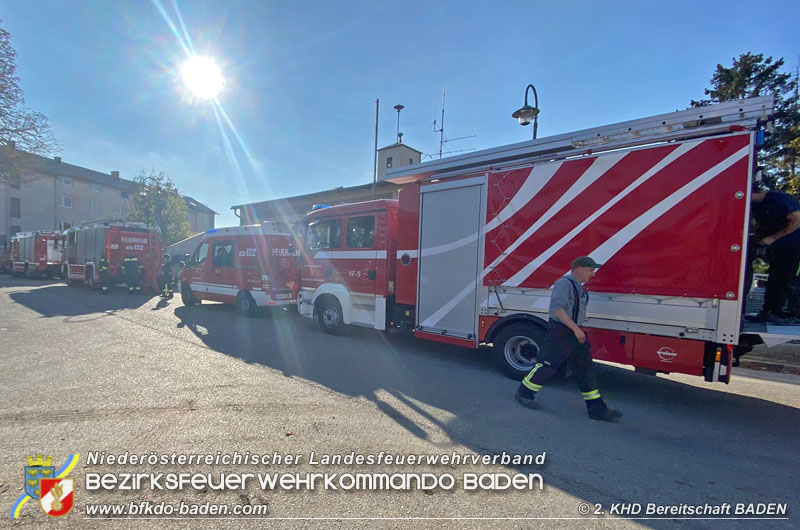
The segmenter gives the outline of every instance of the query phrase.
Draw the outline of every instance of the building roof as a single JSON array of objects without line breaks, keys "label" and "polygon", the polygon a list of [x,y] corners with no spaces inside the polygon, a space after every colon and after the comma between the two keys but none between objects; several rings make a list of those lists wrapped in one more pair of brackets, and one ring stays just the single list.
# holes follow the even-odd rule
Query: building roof
[{"label": "building roof", "polygon": [[212,209],[193,198],[185,195],[182,195],[186,204],[188,208],[196,210],[204,211],[204,212],[213,214],[214,216],[219,214]]},{"label": "building roof", "polygon": [[397,142],[395,143],[378,149],[378,151],[381,151],[397,147],[403,147],[420,154],[420,155],[424,154],[422,152],[407,145],[402,143]]},{"label": "building roof", "polygon": [[32,172],[59,177],[68,177],[80,179],[130,192],[137,192],[138,184],[132,181],[115,176],[68,163],[62,162],[60,157],[49,158],[8,147],[2,147],[0,151],[0,162],[6,162],[13,156],[21,157],[17,163],[25,165]]},{"label": "building roof", "polygon": [[[346,187],[341,186],[325,190],[314,192],[307,194],[273,199],[235,205],[230,207],[232,210],[237,208],[250,207],[260,205],[266,205],[278,201],[308,202],[312,199],[317,196],[327,195],[338,192],[343,193],[365,189],[370,189],[373,183]],[[388,187],[395,188],[399,186],[385,181],[378,181],[376,184],[376,190]]]}]

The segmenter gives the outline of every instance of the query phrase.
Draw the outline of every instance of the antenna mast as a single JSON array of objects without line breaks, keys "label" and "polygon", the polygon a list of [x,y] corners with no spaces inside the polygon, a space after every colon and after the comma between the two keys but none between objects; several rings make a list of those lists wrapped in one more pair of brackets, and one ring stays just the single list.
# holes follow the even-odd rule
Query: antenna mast
[{"label": "antenna mast", "polygon": [[444,128],[445,104],[445,88],[443,88],[442,102],[441,121],[439,130],[436,128],[437,124],[436,118],[433,123],[434,132],[440,132],[440,144],[438,154],[440,160],[442,157],[443,146],[444,140],[444,134],[443,136]]}]

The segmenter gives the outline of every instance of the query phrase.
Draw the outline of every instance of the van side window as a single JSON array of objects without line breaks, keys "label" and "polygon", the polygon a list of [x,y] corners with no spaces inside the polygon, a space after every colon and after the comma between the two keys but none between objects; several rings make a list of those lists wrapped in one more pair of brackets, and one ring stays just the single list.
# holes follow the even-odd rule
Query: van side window
[{"label": "van side window", "polygon": [[308,230],[306,243],[309,250],[324,249],[333,249],[341,247],[341,237],[342,235],[341,220],[336,219],[313,222],[308,225]]},{"label": "van side window", "polygon": [[347,246],[350,248],[372,248],[374,237],[375,218],[371,216],[366,217],[356,217],[348,219],[347,230]]},{"label": "van side window", "polygon": [[203,263],[207,259],[208,251],[208,242],[203,242],[196,252],[191,261],[194,263],[199,264]]},{"label": "van side window", "polygon": [[213,245],[212,260],[212,267],[233,267],[233,240],[223,240],[221,241],[215,241]]}]

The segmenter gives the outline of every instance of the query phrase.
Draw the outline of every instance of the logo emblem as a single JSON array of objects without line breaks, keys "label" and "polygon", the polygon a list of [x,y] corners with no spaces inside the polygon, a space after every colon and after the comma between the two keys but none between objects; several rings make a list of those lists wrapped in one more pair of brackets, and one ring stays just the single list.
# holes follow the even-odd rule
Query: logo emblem
[{"label": "logo emblem", "polygon": [[59,479],[50,478],[48,479],[41,479],[41,490],[40,505],[43,511],[48,515],[54,517],[61,517],[72,511],[73,503],[74,479],[69,479],[65,478]]},{"label": "logo emblem", "polygon": [[15,501],[11,509],[10,517],[15,519],[19,518],[22,507],[31,499],[38,499],[44,512],[53,517],[60,517],[70,512],[73,506],[74,479],[66,478],[78,463],[79,454],[71,454],[63,465],[56,470],[53,465],[53,456],[35,455],[27,457],[27,465],[24,470],[24,493]]},{"label": "logo emblem", "polygon": [[662,362],[671,363],[676,356],[678,355],[675,351],[668,347],[663,347],[659,349],[656,352]]},{"label": "logo emblem", "polygon": [[52,465],[52,456],[44,457],[41,453],[35,457],[27,457],[28,466],[25,467],[25,491],[27,495],[35,499],[40,499],[40,481],[44,478],[55,478],[55,469]]}]

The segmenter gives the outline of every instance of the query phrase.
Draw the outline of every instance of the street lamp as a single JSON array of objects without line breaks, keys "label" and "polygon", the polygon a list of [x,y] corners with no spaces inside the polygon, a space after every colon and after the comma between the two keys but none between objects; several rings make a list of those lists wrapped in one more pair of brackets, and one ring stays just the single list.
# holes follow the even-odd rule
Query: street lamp
[{"label": "street lamp", "polygon": [[[533,139],[536,139],[538,127],[538,115],[540,111],[538,107],[538,96],[535,87],[530,83],[526,88],[523,106],[512,114],[513,118],[517,119],[520,125],[526,126],[533,122]],[[528,91],[529,89],[533,91],[534,97],[534,107],[528,106]]]}]

